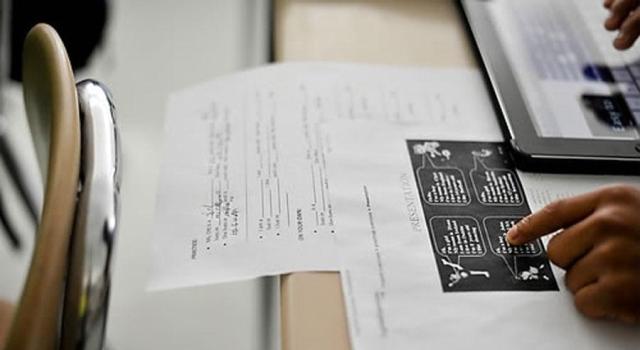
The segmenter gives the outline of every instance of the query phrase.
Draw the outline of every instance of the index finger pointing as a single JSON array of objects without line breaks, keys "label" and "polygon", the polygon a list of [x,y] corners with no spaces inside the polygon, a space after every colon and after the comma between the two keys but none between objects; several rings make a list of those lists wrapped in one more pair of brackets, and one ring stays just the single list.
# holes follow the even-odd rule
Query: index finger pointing
[{"label": "index finger pointing", "polygon": [[591,214],[595,209],[597,205],[598,192],[592,192],[569,198],[557,200],[549,204],[540,210],[524,218],[510,229],[507,233],[507,241],[513,245],[520,245],[534,240],[538,238],[574,224]]}]

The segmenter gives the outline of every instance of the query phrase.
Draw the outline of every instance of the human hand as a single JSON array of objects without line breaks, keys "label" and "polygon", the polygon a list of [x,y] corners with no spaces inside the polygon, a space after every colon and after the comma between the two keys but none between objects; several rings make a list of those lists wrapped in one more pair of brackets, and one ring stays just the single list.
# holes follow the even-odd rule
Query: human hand
[{"label": "human hand", "polygon": [[640,323],[640,188],[627,185],[613,185],[585,194],[570,198],[558,200],[521,220],[508,231],[507,239],[510,244],[521,245],[558,230],[562,230],[550,239],[547,248],[548,257],[556,265],[566,270],[565,281],[567,288],[573,293],[575,304],[578,310],[588,317],[599,319],[605,318],[618,320],[627,323]]},{"label": "human hand", "polygon": [[4,347],[13,317],[14,309],[13,305],[4,300],[0,299],[0,348],[4,348]]},{"label": "human hand", "polygon": [[640,0],[604,0],[604,6],[611,11],[605,22],[605,28],[610,31],[619,30],[619,35],[614,39],[613,46],[619,50],[624,50],[629,48],[633,45],[640,34],[640,11],[636,11],[640,4]]}]

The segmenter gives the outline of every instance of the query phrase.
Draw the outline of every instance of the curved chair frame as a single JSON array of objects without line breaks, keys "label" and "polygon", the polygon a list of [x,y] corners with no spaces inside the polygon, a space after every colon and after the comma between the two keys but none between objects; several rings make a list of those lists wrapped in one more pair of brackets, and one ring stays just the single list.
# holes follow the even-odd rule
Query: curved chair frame
[{"label": "curved chair frame", "polygon": [[67,270],[69,245],[75,213],[80,159],[80,128],[77,95],[73,73],[63,43],[53,28],[44,24],[39,24],[30,31],[25,40],[23,74],[25,104],[40,166],[46,186],[42,213],[32,259],[24,289],[7,340],[5,349],[54,349],[58,340],[65,274]]},{"label": "curved chair frame", "polygon": [[81,189],[76,212],[74,231],[71,239],[69,269],[66,285],[64,307],[62,318],[61,350],[74,349],[99,350],[103,347],[110,288],[110,262],[118,224],[120,177],[120,149],[115,113],[115,108],[107,89],[97,81],[85,80],[77,84],[82,132],[80,179]]}]

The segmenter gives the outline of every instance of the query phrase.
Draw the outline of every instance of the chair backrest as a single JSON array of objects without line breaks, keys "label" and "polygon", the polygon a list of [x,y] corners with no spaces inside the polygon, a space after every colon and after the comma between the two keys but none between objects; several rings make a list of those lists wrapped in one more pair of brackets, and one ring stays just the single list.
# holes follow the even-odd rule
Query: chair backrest
[{"label": "chair backrest", "polygon": [[75,213],[80,159],[80,128],[77,95],[73,74],[64,46],[54,29],[47,25],[39,24],[30,31],[25,41],[23,61],[23,77],[25,105],[43,178],[46,185],[41,218],[37,231],[37,238],[29,271],[7,340],[5,349],[54,349],[58,341],[62,300],[64,295],[64,281],[67,270],[69,245]]},{"label": "chair backrest", "polygon": [[118,225],[118,205],[120,182],[119,141],[112,99],[106,88],[94,80],[81,81],[74,89],[73,75],[62,43],[53,29],[46,25],[37,25],[26,37],[24,59],[24,96],[37,154],[46,185],[44,205],[31,267],[6,345],[6,349],[88,349],[97,350],[103,348],[110,283],[110,264],[114,240]]},{"label": "chair backrest", "polygon": [[119,142],[113,103],[107,89],[98,82],[90,80],[86,80],[77,84],[81,124],[81,165],[80,176],[81,190],[76,213],[75,224],[70,251],[69,272],[66,285],[63,315],[61,349],[76,349],[97,350],[103,347],[109,295],[111,254],[118,225],[118,205],[120,181]]}]

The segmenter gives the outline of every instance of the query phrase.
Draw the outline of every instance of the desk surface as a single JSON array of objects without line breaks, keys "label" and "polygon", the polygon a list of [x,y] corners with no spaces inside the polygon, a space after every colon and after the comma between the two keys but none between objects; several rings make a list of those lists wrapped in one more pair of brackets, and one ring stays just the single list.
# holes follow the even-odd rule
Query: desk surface
[{"label": "desk surface", "polygon": [[[275,55],[276,61],[334,61],[405,65],[438,66],[476,66],[475,59],[454,0],[405,0],[401,1],[385,0],[313,1],[276,0],[275,5],[275,30],[274,35]],[[282,277],[282,337],[283,349],[328,349],[345,350],[350,348],[339,275],[335,273],[297,273]]]},{"label": "desk surface", "polygon": [[309,0],[304,1],[288,0],[275,0],[274,36],[274,50],[276,61],[331,61],[402,65],[436,66],[476,66],[475,59],[454,0],[357,0],[335,1]]},{"label": "desk surface", "polygon": [[[273,320],[268,316],[277,315],[272,299],[277,293],[268,279],[155,293],[145,292],[149,259],[148,255],[160,157],[164,103],[169,92],[262,62],[266,51],[266,12],[263,0],[223,1],[198,0],[185,2],[178,6],[171,0],[155,1],[151,7],[148,2],[127,0],[114,3],[114,16],[106,50],[92,75],[107,82],[115,93],[123,139],[124,167],[122,195],[122,224],[118,238],[110,315],[107,336],[114,349],[181,349],[216,348],[250,349],[265,348],[278,342],[271,337]],[[275,54],[278,60],[327,60],[398,64],[450,66],[473,65],[473,58],[452,2],[434,0],[332,1],[276,1]],[[338,349],[348,347],[345,318],[342,303],[337,274],[295,274],[285,278],[283,284],[284,326],[295,326],[299,338],[283,338],[284,346],[292,349]],[[312,323],[316,332],[305,332],[306,325]],[[293,314],[299,309],[306,320]],[[319,324],[325,330],[317,333]]]}]

